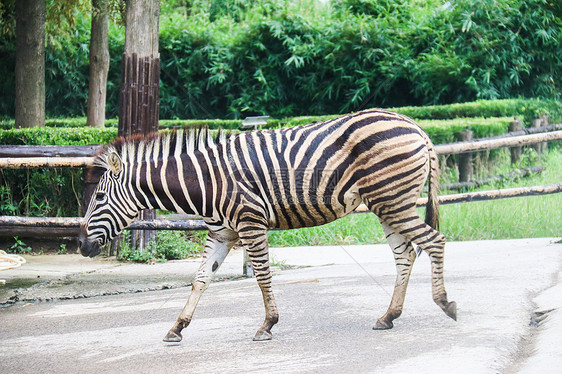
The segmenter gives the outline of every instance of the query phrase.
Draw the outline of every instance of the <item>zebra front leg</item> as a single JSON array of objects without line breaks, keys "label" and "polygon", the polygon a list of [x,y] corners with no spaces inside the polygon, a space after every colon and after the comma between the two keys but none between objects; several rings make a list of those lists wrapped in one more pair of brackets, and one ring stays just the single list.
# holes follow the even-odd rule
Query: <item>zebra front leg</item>
[{"label": "zebra front leg", "polygon": [[194,280],[192,287],[192,291],[185,306],[174,325],[163,339],[166,342],[180,342],[182,339],[181,331],[190,323],[196,307],[203,292],[207,289],[212,278],[226,257],[231,248],[238,241],[238,235],[233,231],[225,229],[217,232],[210,230],[207,239],[204,252],[202,256],[202,262]]},{"label": "zebra front leg", "polygon": [[253,340],[256,341],[272,340],[272,336],[271,329],[278,321],[279,316],[273,293],[271,286],[271,274],[269,260],[269,252],[267,238],[267,230],[264,228],[257,229],[252,227],[239,232],[241,243],[246,249],[253,266],[256,279],[261,290],[265,307],[266,316],[263,324],[256,333]]},{"label": "zebra front leg", "polygon": [[402,312],[406,292],[411,272],[412,266],[416,258],[416,254],[411,242],[408,241],[402,236],[381,220],[381,223],[388,242],[393,252],[395,260],[397,274],[395,286],[390,305],[387,311],[382,317],[378,319],[373,329],[378,330],[390,329],[394,326],[392,321],[400,316]]}]

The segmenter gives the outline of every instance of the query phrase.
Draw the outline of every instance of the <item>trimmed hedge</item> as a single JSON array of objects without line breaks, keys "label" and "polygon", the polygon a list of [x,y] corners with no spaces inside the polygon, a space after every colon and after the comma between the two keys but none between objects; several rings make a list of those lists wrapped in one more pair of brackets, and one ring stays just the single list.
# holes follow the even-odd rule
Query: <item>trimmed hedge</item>
[{"label": "trimmed hedge", "polygon": [[[77,127],[35,127],[28,129],[18,129],[0,130],[0,144],[25,145],[70,145],[105,144],[110,142],[117,137],[117,128],[113,127],[105,128]],[[454,142],[456,133],[468,127],[473,131],[476,138],[498,135],[508,131],[509,124],[514,117],[480,118],[459,118],[448,120],[418,120],[419,124],[428,134],[435,144]],[[206,125],[213,129],[221,128],[225,129],[236,130],[242,121],[205,120],[201,121],[192,120],[186,121],[167,121],[166,127],[185,127],[201,125]],[[267,122],[269,128],[291,127],[330,119],[337,117],[333,116],[307,117],[299,117],[283,121],[274,119]]]},{"label": "trimmed hedge", "polygon": [[20,128],[16,129],[0,130],[0,144],[21,145],[83,145],[104,143],[108,143],[117,137],[117,128],[68,127],[70,128],[59,127],[34,127],[32,128]]},{"label": "trimmed hedge", "polygon": [[[483,118],[517,116],[524,120],[527,124],[534,118],[544,113],[549,114],[552,122],[562,122],[562,102],[555,100],[533,99],[505,99],[503,100],[480,100],[472,102],[454,104],[429,106],[388,108],[388,109],[408,116],[417,120],[434,120],[481,117]],[[187,120],[175,119],[161,119],[158,124],[162,127],[185,127],[205,125],[212,129],[238,129],[243,120],[215,119],[191,119]],[[330,115],[289,117],[281,119],[270,118],[268,121],[269,127],[289,127],[336,118],[338,114]],[[49,127],[59,127],[63,128],[78,127],[85,127],[87,117],[76,117],[72,118],[53,118],[47,119],[45,125]],[[14,119],[0,121],[0,129],[12,129],[14,125]],[[118,119],[114,118],[105,120],[105,128],[116,128],[118,124]]]},{"label": "trimmed hedge", "polygon": [[[474,137],[477,138],[499,135],[508,132],[510,122],[513,121],[513,117],[506,117],[490,118],[476,117],[474,118],[459,118],[444,120],[417,120],[418,124],[424,129],[431,139],[434,144],[438,144],[449,143],[457,141],[455,134],[469,127],[474,133]],[[284,121],[267,121],[275,127],[291,127],[311,123],[317,121],[323,121],[336,118],[337,114],[330,116],[304,117],[298,117]]]},{"label": "trimmed hedge", "polygon": [[467,128],[473,131],[474,138],[480,138],[500,135],[509,131],[509,123],[513,121],[513,117],[500,117],[498,118],[460,118],[448,120],[418,120],[419,124],[429,136],[434,144],[452,143],[458,140],[457,133]]},{"label": "trimmed hedge", "polygon": [[[473,131],[476,138],[498,135],[507,132],[508,127],[514,116],[518,115],[527,120],[543,112],[549,112],[554,121],[562,120],[562,103],[552,100],[513,99],[505,100],[478,101],[469,103],[421,107],[404,107],[391,109],[416,119],[435,144],[454,142],[456,133],[468,127]],[[82,191],[81,170],[62,169],[0,170],[0,215],[58,216],[75,216],[80,214],[83,207],[79,207]],[[85,127],[86,117],[48,119],[45,126],[26,129],[15,129],[13,120],[0,121],[0,144],[26,145],[75,145],[109,143],[117,136],[117,119],[106,120],[106,128]],[[243,120],[159,120],[162,127],[179,127],[206,125],[213,129],[219,128],[237,130]],[[268,127],[290,127],[334,118],[339,115],[326,115],[324,116],[310,116],[268,120]]]},{"label": "trimmed hedge", "polygon": [[466,118],[479,117],[495,117],[518,116],[525,120],[528,124],[533,119],[540,116],[544,113],[549,114],[552,121],[562,121],[562,102],[555,100],[533,99],[507,99],[503,100],[481,100],[472,102],[451,104],[447,105],[440,105],[413,107],[403,107],[390,109],[419,120],[424,119],[432,119],[436,120],[441,119]]}]

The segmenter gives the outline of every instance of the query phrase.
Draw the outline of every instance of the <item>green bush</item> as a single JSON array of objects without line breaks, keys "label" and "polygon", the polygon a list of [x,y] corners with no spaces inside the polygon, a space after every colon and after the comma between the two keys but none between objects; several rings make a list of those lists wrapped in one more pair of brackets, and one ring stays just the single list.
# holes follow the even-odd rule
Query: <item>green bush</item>
[{"label": "green bush", "polygon": [[[416,120],[441,120],[448,119],[481,117],[485,118],[494,117],[519,117],[528,125],[532,119],[540,116],[544,113],[548,114],[551,118],[552,122],[558,123],[562,122],[562,101],[542,99],[522,99],[483,100],[479,100],[471,102],[440,105],[395,107],[386,109],[403,114]],[[274,123],[279,127],[286,125],[289,126],[304,125],[315,121],[321,121],[336,118],[337,114],[330,115],[312,116],[289,117]]]},{"label": "green bush", "polygon": [[150,242],[146,250],[142,252],[134,250],[130,247],[130,234],[126,231],[122,236],[121,247],[119,255],[119,260],[126,261],[148,263],[155,261],[162,262],[169,260],[180,259],[197,256],[204,247],[206,236],[206,232],[195,232],[193,233],[181,231],[166,231],[162,230],[157,232],[154,240]]},{"label": "green bush", "polygon": [[[0,215],[39,216],[79,216],[85,208],[81,206],[82,194],[82,170],[66,168],[46,168],[42,169],[0,169]],[[102,129],[86,127],[43,127],[36,127],[28,129],[18,129],[0,130],[0,144],[21,145],[78,145],[107,143],[112,141],[117,135],[117,128]]]},{"label": "green bush", "polygon": [[502,117],[498,118],[459,118],[451,120],[418,120],[419,125],[429,136],[434,144],[451,143],[459,140],[456,134],[467,128],[473,131],[474,138],[480,138],[500,135],[508,132],[509,124],[514,119],[511,117]]},{"label": "green bush", "polygon": [[[562,117],[561,103],[553,100],[523,99],[509,99],[424,107],[400,107],[393,110],[416,118],[421,127],[426,131],[435,144],[449,143],[457,140],[455,134],[469,127],[474,133],[475,138],[498,135],[506,132],[514,115],[532,119],[536,113],[548,112],[556,118]],[[62,169],[4,170],[0,171],[1,182],[0,191],[0,214],[7,215],[50,216],[76,216],[82,213],[82,170]],[[85,127],[85,117],[65,119],[67,118],[47,119],[48,127],[25,129],[1,129],[2,126],[6,127],[13,126],[13,120],[0,121],[0,140],[0,144],[105,144],[111,142],[117,135],[116,120],[107,121],[111,127],[101,129],[97,128]],[[206,125],[213,129],[220,128],[237,130],[242,120],[161,120],[160,125],[167,127],[183,127]],[[334,118],[338,115],[326,115],[267,120],[269,128],[295,126]],[[425,119],[425,118],[449,118],[445,120]],[[465,118],[456,118],[460,116],[468,116]]]},{"label": "green bush", "polygon": [[235,130],[239,128],[243,120],[213,119],[204,119],[200,120],[195,119],[191,120],[159,120],[159,127],[172,128],[179,127],[186,128],[202,126],[206,126],[212,129],[217,129],[221,128],[227,130]]},{"label": "green bush", "polygon": [[550,115],[552,121],[562,122],[562,102],[557,100],[537,99],[506,99],[502,100],[480,100],[472,102],[450,104],[446,105],[440,105],[392,108],[393,110],[418,120],[425,119],[447,119],[475,117],[498,117],[517,116],[529,123],[533,119],[540,116],[545,113]]},{"label": "green bush", "polygon": [[[160,25],[161,84],[160,106],[162,118],[238,118],[255,114],[266,114],[279,118],[290,116],[330,113],[344,113],[377,106],[393,107],[411,105],[441,104],[487,99],[522,97],[562,98],[561,72],[562,18],[559,2],[540,0],[473,0],[446,2],[440,0],[418,1],[333,0],[330,4],[312,0],[295,1],[195,0],[185,6],[164,5]],[[73,29],[48,38],[46,60],[47,116],[76,116],[85,114],[88,77],[89,16],[78,17]],[[13,116],[15,45],[13,34],[0,37],[0,116]],[[118,116],[121,57],[125,31],[112,23],[109,30],[110,65],[108,82],[107,117]],[[504,112],[493,116],[507,116]]]},{"label": "green bush", "polygon": [[82,145],[108,143],[117,137],[117,128],[103,128],[81,127],[34,127],[32,128],[24,128],[0,130],[0,144],[23,145]]},{"label": "green bush", "polygon": [[[441,105],[396,107],[386,109],[406,115],[417,120],[433,120],[480,117],[486,118],[493,117],[520,117],[526,125],[530,124],[531,120],[545,113],[551,117],[551,122],[556,123],[562,122],[562,101],[542,99],[521,99],[481,100],[470,102]],[[220,128],[234,130],[240,127],[242,120],[217,119],[161,119],[159,123],[160,127],[172,128],[177,127],[196,127],[202,125],[207,126],[212,129]],[[99,131],[108,135],[103,138],[111,140],[115,131],[106,128],[116,128],[118,124],[118,119],[109,119],[105,121],[106,130],[94,130],[85,127],[87,117],[76,117],[74,118],[50,118],[46,120],[46,127],[72,128],[77,127],[86,128],[85,132],[93,134]],[[277,128],[286,126],[291,127],[336,118],[339,114],[330,115],[287,117],[279,119],[275,118],[268,118],[268,127]],[[13,119],[0,120],[0,130],[13,129],[15,123]],[[69,141],[63,139],[77,139],[75,130],[60,130],[65,134],[60,141]],[[9,137],[19,136],[17,131]],[[48,144],[46,143],[25,143],[29,144]]]}]

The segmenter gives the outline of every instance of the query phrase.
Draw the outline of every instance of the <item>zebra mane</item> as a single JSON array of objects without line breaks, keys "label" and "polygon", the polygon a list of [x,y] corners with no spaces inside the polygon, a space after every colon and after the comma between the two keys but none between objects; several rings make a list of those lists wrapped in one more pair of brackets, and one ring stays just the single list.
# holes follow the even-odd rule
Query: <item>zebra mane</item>
[{"label": "zebra mane", "polygon": [[[144,159],[147,151],[151,153],[150,158],[153,159],[156,153],[156,158],[173,157],[178,144],[181,147],[180,154],[190,154],[198,150],[202,151],[216,148],[218,144],[224,143],[229,135],[220,129],[217,134],[213,136],[207,126],[201,126],[201,127],[172,130],[168,130],[161,132],[148,135],[136,135],[128,137],[120,137],[96,153],[93,165],[90,172],[91,177],[97,179],[110,168],[108,157],[113,152],[117,153],[120,157],[124,164]],[[166,150],[169,152],[165,155]]]}]

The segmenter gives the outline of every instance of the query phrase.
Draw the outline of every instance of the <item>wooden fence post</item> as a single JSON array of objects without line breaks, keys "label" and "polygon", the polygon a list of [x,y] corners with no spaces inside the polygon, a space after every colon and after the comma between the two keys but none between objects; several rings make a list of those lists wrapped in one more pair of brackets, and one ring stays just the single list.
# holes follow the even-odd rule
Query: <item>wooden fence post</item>
[{"label": "wooden fence post", "polygon": [[[546,113],[542,113],[541,118],[541,125],[542,127],[546,127],[550,125],[550,118]],[[546,152],[548,149],[548,144],[547,142],[543,142],[542,145],[542,151]]]},{"label": "wooden fence post", "polygon": [[[511,157],[511,163],[514,164],[518,162],[519,162],[521,155],[522,151],[522,147],[512,147],[511,149],[510,147]],[[509,132],[512,132],[522,130],[522,121],[518,120],[515,116],[514,121],[510,122],[509,127]]]},{"label": "wooden fence post", "polygon": [[[540,118],[535,118],[531,123],[531,127],[533,128],[537,128],[541,127],[542,123],[542,119]],[[536,151],[537,155],[541,156],[541,152],[543,147],[543,143],[538,143],[531,146]]]},{"label": "wooden fence post", "polygon": [[[473,179],[473,167],[472,163],[473,155],[472,153],[467,153],[459,155],[458,172],[459,170],[459,182],[467,182]],[[459,133],[460,140],[464,142],[471,141],[473,140],[473,132],[468,128]]]},{"label": "wooden fence post", "polygon": [[79,216],[84,216],[90,202],[93,193],[98,182],[99,181],[92,177],[89,168],[85,168],[82,173],[83,187],[83,193],[81,205],[79,208]]}]

